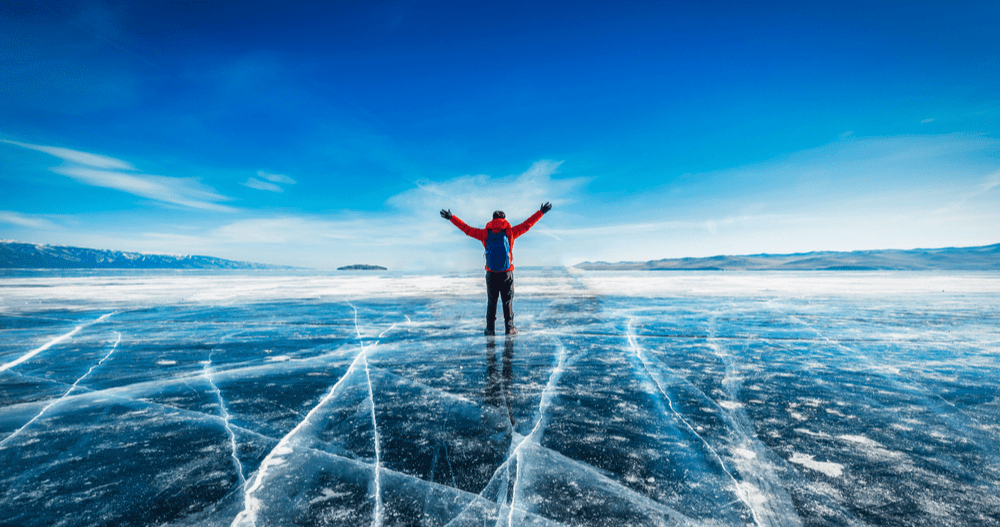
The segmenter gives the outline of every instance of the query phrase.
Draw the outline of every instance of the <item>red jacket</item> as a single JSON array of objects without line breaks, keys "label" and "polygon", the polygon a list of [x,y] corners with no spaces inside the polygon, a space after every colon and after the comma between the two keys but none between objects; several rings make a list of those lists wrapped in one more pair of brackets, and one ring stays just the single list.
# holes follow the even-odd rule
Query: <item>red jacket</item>
[{"label": "red jacket", "polygon": [[[499,232],[506,229],[508,239],[510,243],[510,252],[509,256],[511,264],[509,268],[502,272],[509,272],[514,270],[513,259],[513,247],[515,239],[528,231],[543,215],[542,211],[537,211],[526,220],[515,226],[511,226],[507,220],[502,218],[496,218],[487,223],[486,228],[482,229],[471,227],[454,215],[453,214],[450,221],[467,235],[476,239],[482,242],[485,250],[488,231]],[[490,271],[487,265],[485,270]]]}]

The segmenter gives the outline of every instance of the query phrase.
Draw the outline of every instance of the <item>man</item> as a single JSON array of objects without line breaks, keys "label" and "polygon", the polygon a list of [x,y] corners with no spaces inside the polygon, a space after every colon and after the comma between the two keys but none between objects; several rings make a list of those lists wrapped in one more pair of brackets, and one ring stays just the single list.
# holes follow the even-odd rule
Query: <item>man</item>
[{"label": "man", "polygon": [[553,207],[548,201],[540,206],[540,210],[518,225],[512,227],[506,219],[503,211],[494,211],[492,220],[487,224],[485,229],[480,229],[469,226],[448,210],[441,209],[440,215],[450,221],[467,235],[482,242],[486,253],[486,281],[488,294],[485,335],[495,335],[496,305],[498,296],[502,299],[506,335],[518,334],[513,324],[512,300],[514,295],[513,284],[513,243],[515,239],[525,233],[546,213]]}]

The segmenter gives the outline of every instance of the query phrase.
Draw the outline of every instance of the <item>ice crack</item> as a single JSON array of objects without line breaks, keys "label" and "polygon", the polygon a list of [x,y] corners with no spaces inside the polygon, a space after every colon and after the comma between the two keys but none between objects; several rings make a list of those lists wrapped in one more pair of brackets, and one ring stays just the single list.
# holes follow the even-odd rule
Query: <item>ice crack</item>
[{"label": "ice crack", "polygon": [[627,330],[627,339],[631,347],[640,361],[646,373],[656,385],[658,390],[667,401],[668,407],[678,420],[682,422],[691,433],[700,440],[716,460],[723,471],[733,483],[735,492],[740,501],[744,503],[749,509],[757,526],[762,525],[757,512],[746,490],[732,474],[718,453],[673,406],[672,401],[660,382],[650,369],[648,361],[638,345],[632,322],[630,319]]},{"label": "ice crack", "polygon": [[363,364],[365,369],[371,408],[376,457],[374,471],[375,500],[376,500],[373,526],[381,525],[383,505],[381,495],[380,460],[381,454],[375,417],[375,408],[369,367],[367,357],[368,353],[377,346],[378,340],[366,347],[359,327],[357,308],[348,302],[354,310],[355,331],[361,345],[361,349],[346,372],[330,389],[327,393],[288,434],[286,434],[264,459],[255,474],[250,485],[245,485],[243,510],[233,519],[232,527],[255,526],[262,503],[255,495],[261,488],[271,468],[285,464],[284,456],[293,453],[292,442],[300,431],[311,422],[312,417],[333,398],[343,383]]},{"label": "ice crack", "polygon": [[[47,405],[35,416],[21,427],[5,438],[0,443],[0,448],[9,441],[18,435],[29,426],[44,415],[47,411],[70,395],[85,378],[89,376],[92,372],[113,354],[121,340],[121,333],[118,333],[117,340],[105,356],[89,369],[86,373],[76,380],[62,396],[54,400]],[[66,335],[74,333],[84,326],[79,326],[72,332]],[[111,315],[105,315],[103,318]],[[56,341],[50,341],[51,344]],[[68,338],[65,334],[64,337]]]},{"label": "ice crack", "polygon": [[[567,351],[560,341],[553,339],[558,350],[557,357],[557,364],[553,369],[542,392],[537,413],[537,419],[530,433],[518,439],[519,435],[515,431],[512,442],[517,441],[512,447],[506,460],[494,471],[493,476],[485,489],[491,488],[498,477],[503,473],[509,478],[511,462],[515,464],[513,483],[503,483],[505,490],[498,493],[496,502],[501,506],[507,503],[509,497],[509,509],[506,522],[508,527],[512,527],[514,520],[514,513],[518,510],[517,505],[520,471],[524,461],[524,448],[530,444],[539,444],[547,421],[547,413],[552,403],[552,398],[567,361]],[[461,517],[466,511],[462,510],[455,518]],[[497,521],[498,527],[503,520],[502,515]]]},{"label": "ice crack", "polygon": [[235,433],[231,426],[230,420],[231,416],[228,411],[220,389],[214,382],[213,376],[212,359],[214,352],[209,355],[208,360],[204,366],[203,373],[204,377],[211,387],[217,398],[222,419],[230,441],[231,451],[230,453],[238,476],[238,481],[237,488],[244,486],[246,482],[243,472],[243,466],[241,461],[238,456],[238,450]]},{"label": "ice crack", "polygon": [[539,445],[547,419],[547,412],[551,405],[556,386],[564,370],[567,354],[565,347],[559,340],[554,340],[558,350],[556,367],[552,371],[541,396],[538,410],[539,416],[530,433],[515,447],[516,463],[510,510],[508,516],[508,527],[513,527],[513,515],[516,505],[520,479],[521,468],[523,464],[523,446],[527,443]]},{"label": "ice crack", "polygon": [[41,346],[32,350],[13,361],[0,365],[0,371],[5,371],[18,365],[49,349],[51,347],[69,339],[85,327],[102,322],[117,312],[114,312],[103,315],[94,321],[77,326],[69,332],[53,339]]},{"label": "ice crack", "polygon": [[372,386],[367,356],[367,349],[363,351],[365,370],[368,388],[368,393],[371,406],[371,415],[374,439],[375,463],[374,471],[375,499],[376,500],[373,524],[376,527],[380,526],[383,506],[381,495],[380,460],[381,455],[380,450],[379,436],[376,419],[375,406]]},{"label": "ice crack", "polygon": [[[376,418],[375,405],[370,373],[369,364],[367,358],[368,350],[365,346],[358,322],[358,312],[356,306],[347,302],[351,306],[354,311],[354,317],[356,333],[362,349],[360,356],[363,358],[368,391],[368,395],[371,406],[371,417],[373,429],[373,435],[375,458],[374,472],[373,476],[375,491],[375,504],[373,522],[373,527],[379,527],[382,521],[383,505],[381,493],[380,460],[381,456],[378,431]],[[397,324],[393,324],[390,328],[380,334],[379,338],[394,327]],[[375,341],[370,348],[374,348],[379,342]]]},{"label": "ice crack", "polygon": [[244,509],[234,518],[231,527],[256,526],[257,515],[260,509],[261,503],[259,499],[255,497],[256,492],[262,487],[264,480],[271,468],[284,464],[283,456],[292,453],[291,442],[301,429],[311,422],[312,416],[329,401],[333,398],[344,381],[348,379],[364,358],[364,349],[355,358],[348,370],[330,389],[327,393],[288,434],[283,437],[264,459],[256,472],[251,484],[244,490]]}]

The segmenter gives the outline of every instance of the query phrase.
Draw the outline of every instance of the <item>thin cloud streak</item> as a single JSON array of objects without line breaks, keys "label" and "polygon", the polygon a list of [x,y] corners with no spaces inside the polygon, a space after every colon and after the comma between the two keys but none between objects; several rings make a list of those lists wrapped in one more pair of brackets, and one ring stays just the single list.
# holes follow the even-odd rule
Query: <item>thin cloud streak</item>
[{"label": "thin cloud streak", "polygon": [[12,211],[0,211],[0,222],[25,227],[36,229],[54,229],[59,226],[49,220]]},{"label": "thin cloud streak", "polygon": [[357,238],[357,226],[342,222],[313,218],[291,217],[264,218],[240,220],[211,230],[208,235],[209,239],[222,243],[238,244],[247,243],[286,244],[290,243],[313,246],[322,245],[333,240],[351,240]]},{"label": "thin cloud streak", "polygon": [[979,190],[977,194],[982,194],[988,192],[994,188],[1000,186],[1000,171],[998,171],[986,177],[981,185]]},{"label": "thin cloud streak", "polygon": [[[557,208],[518,243],[518,266],[572,264],[585,260],[632,261],[691,256],[970,245],[995,244],[997,219],[995,204],[1000,173],[990,160],[1000,143],[982,135],[955,134],[929,137],[853,138],[790,154],[761,163],[679,177],[670,185],[624,197],[612,187],[607,198],[585,191],[591,178],[557,176],[562,162],[541,160],[522,173],[505,176],[466,175],[438,181],[421,180],[412,188],[387,199],[381,210],[316,213],[295,210],[282,214],[244,208],[223,224],[209,216],[176,216],[110,240],[132,246],[110,248],[136,250],[140,247],[186,254],[204,254],[240,260],[326,268],[355,263],[373,263],[399,270],[475,270],[482,267],[482,248],[437,215],[445,207],[472,225],[481,227],[499,207],[513,223],[535,212],[541,202],[552,201]],[[111,188],[187,207],[229,208],[217,203],[227,198],[193,180],[89,168],[76,164],[54,169],[84,183]],[[290,182],[261,170],[249,179],[270,192]],[[79,231],[81,241],[90,233]]]},{"label": "thin cloud streak", "polygon": [[296,184],[296,181],[286,175],[280,174],[275,174],[269,173],[262,171],[258,171],[256,175],[273,183],[292,184]]},{"label": "thin cloud streak", "polygon": [[283,174],[273,174],[258,170],[257,175],[260,179],[256,177],[251,177],[242,185],[255,189],[278,193],[283,193],[284,189],[277,184],[296,184],[295,180]]},{"label": "thin cloud streak", "polygon": [[221,212],[232,212],[236,209],[214,202],[228,199],[193,179],[134,174],[78,167],[56,167],[53,171],[88,185],[113,189],[162,202],[203,210]]},{"label": "thin cloud streak", "polygon": [[282,245],[293,244],[314,247],[328,245],[332,242],[343,248],[345,242],[351,247],[381,247],[410,246],[425,247],[443,239],[432,227],[417,226],[403,230],[399,229],[399,220],[395,217],[345,219],[333,217],[301,216],[284,216],[264,218],[252,218],[236,221],[208,230],[202,235],[183,235],[149,232],[144,235],[167,239],[186,240],[207,246],[223,244],[261,244]]},{"label": "thin cloud streak", "polygon": [[251,176],[247,181],[243,183],[243,185],[254,189],[268,191],[278,193],[283,193],[284,189],[275,184],[264,181],[259,180]]},{"label": "thin cloud streak", "polygon": [[988,193],[1000,185],[1000,170],[987,176],[979,183],[973,186],[966,194],[955,200],[933,211],[932,215],[940,215],[960,211],[965,208],[966,203]]},{"label": "thin cloud streak", "polygon": [[24,143],[8,140],[0,140],[2,142],[18,146],[27,149],[43,152],[69,162],[85,165],[96,168],[103,169],[124,170],[133,171],[137,170],[133,165],[125,161],[106,156],[79,151],[66,148],[32,144]]},{"label": "thin cloud streak", "polygon": [[570,238],[575,236],[582,237],[607,236],[612,237],[626,234],[678,231],[706,231],[715,234],[720,227],[729,227],[737,225],[757,223],[767,223],[771,225],[780,223],[789,224],[797,224],[808,219],[808,216],[800,215],[767,214],[763,215],[728,217],[716,220],[712,219],[704,220],[648,222],[620,224],[620,223],[577,228],[555,228],[539,227],[534,230],[560,240],[559,236]]},{"label": "thin cloud streak", "polygon": [[69,164],[49,169],[56,173],[67,176],[81,183],[92,186],[117,190],[161,202],[202,210],[218,212],[232,212],[237,209],[216,203],[231,199],[217,193],[211,188],[191,178],[178,178],[137,173],[138,169],[126,161],[106,156],[66,148],[25,143],[8,140],[0,140],[5,143],[45,153],[63,160]]}]

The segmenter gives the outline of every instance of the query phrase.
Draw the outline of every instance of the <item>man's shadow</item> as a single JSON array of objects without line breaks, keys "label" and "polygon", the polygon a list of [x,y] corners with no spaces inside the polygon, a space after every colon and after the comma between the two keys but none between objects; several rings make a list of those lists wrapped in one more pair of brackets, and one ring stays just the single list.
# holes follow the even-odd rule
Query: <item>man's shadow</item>
[{"label": "man's shadow", "polygon": [[502,369],[498,372],[496,353],[496,343],[494,338],[487,338],[487,369],[485,395],[486,403],[501,409],[505,408],[512,428],[515,424],[511,392],[513,377],[513,370],[512,363],[514,352],[514,338],[505,338],[502,362]]}]

